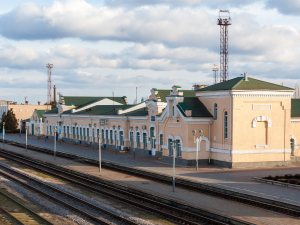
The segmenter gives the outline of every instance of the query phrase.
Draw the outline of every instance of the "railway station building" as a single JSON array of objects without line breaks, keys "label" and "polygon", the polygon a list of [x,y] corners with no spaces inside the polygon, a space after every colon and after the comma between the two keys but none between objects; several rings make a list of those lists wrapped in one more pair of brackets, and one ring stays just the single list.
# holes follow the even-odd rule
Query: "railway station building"
[{"label": "railway station building", "polygon": [[[227,81],[209,86],[196,88],[192,90],[182,90],[180,86],[175,85],[168,90],[152,88],[150,92],[149,100],[133,105],[128,105],[126,97],[87,97],[65,96],[60,95],[57,107],[44,113],[45,120],[44,133],[49,136],[54,136],[54,128],[58,130],[63,139],[77,143],[96,144],[100,141],[108,148],[115,148],[122,150],[134,151],[159,157],[166,162],[172,162],[174,153],[176,157],[176,164],[191,166],[196,164],[196,146],[193,130],[197,131],[195,137],[199,139],[199,131],[203,130],[198,157],[199,164],[211,163],[225,167],[255,167],[288,165],[294,160],[300,160],[300,145],[297,145],[297,140],[300,141],[300,99],[292,99],[293,89],[279,85],[251,78],[246,73],[243,77],[237,77]],[[173,150],[171,142],[175,141],[175,153]],[[102,139],[97,138],[101,132]]]}]

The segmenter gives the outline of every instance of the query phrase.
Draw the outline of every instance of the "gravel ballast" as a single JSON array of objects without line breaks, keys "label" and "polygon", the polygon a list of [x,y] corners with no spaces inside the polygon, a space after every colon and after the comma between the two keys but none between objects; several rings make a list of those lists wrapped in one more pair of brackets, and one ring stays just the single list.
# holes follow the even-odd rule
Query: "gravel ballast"
[{"label": "gravel ballast", "polygon": [[[0,165],[6,166],[13,170],[29,176],[43,182],[44,183],[65,192],[85,201],[95,205],[100,208],[101,208],[128,219],[138,224],[145,225],[149,225],[154,224],[149,222],[131,215],[127,213],[123,212],[108,205],[97,201],[86,196],[75,192],[61,186],[53,183],[40,177],[21,170],[10,165],[0,162]],[[55,213],[65,217],[77,223],[82,224],[91,224],[91,223],[76,215],[74,213],[62,206],[51,203],[47,200],[30,191],[26,190],[22,187],[16,183],[8,180],[2,177],[1,177],[0,181],[5,183],[9,186],[14,189],[22,189],[22,192],[15,190],[24,195],[29,199],[39,204],[44,206],[51,211]],[[90,212],[97,215],[97,210],[91,209]],[[112,225],[115,222],[112,220]],[[30,181],[31,184],[35,182]],[[48,192],[51,192],[50,188]],[[42,189],[45,191],[45,188]],[[53,189],[52,192],[53,194]]]}]

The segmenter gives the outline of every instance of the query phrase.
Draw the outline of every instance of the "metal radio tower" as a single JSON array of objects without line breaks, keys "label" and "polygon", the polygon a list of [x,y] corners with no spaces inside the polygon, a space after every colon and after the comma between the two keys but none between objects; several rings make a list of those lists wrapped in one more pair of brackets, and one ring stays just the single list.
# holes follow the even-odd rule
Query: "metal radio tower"
[{"label": "metal radio tower", "polygon": [[214,83],[213,84],[219,83],[218,82],[218,71],[219,69],[217,64],[214,64],[214,66],[212,70],[214,73]]},{"label": "metal radio tower", "polygon": [[232,24],[231,23],[230,12],[227,10],[220,10],[219,13],[218,25],[220,26],[220,82],[226,81],[229,77],[228,72],[228,26]]},{"label": "metal radio tower", "polygon": [[48,73],[47,88],[48,91],[47,96],[47,104],[50,105],[51,101],[51,80],[52,80],[51,76],[53,65],[54,64],[49,64],[49,62],[46,66],[48,69]]}]

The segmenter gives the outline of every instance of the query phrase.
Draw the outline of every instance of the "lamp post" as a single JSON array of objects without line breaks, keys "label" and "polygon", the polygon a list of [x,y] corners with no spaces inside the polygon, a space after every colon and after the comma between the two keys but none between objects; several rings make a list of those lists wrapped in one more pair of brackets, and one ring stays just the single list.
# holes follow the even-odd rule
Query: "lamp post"
[{"label": "lamp post", "polygon": [[27,151],[27,126],[28,122],[25,123],[26,127],[25,125],[26,133],[26,153]]},{"label": "lamp post", "polygon": [[197,138],[195,137],[196,135],[196,130],[191,131],[193,132],[194,139],[194,143],[197,143],[196,150],[196,170],[198,170],[198,148],[200,152],[200,146],[201,140],[203,133],[203,131],[201,130],[199,130],[199,136],[201,137]]},{"label": "lamp post", "polygon": [[175,192],[175,153],[176,149],[175,148],[176,140],[174,140],[172,141],[173,145],[172,148],[173,146],[173,192]]},{"label": "lamp post", "polygon": [[20,119],[19,126],[20,132],[19,136],[21,137],[21,121]]},{"label": "lamp post", "polygon": [[56,160],[56,133],[57,129],[55,125],[54,133],[55,131],[54,144],[54,160]]},{"label": "lamp post", "polygon": [[4,147],[4,142],[5,128],[5,122],[3,122],[3,145]]},{"label": "lamp post", "polygon": [[99,140],[99,172],[101,172],[101,134],[100,132],[98,136]]}]

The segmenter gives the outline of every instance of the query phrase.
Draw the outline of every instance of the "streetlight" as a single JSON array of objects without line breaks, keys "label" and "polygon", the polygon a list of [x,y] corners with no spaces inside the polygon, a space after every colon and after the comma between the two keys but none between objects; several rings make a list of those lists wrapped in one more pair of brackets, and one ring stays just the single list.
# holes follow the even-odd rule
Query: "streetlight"
[{"label": "streetlight", "polygon": [[95,137],[96,123],[94,123],[93,137],[93,151],[94,151]]},{"label": "streetlight", "polygon": [[5,128],[5,122],[3,122],[3,145],[4,147],[4,142]]},{"label": "streetlight", "polygon": [[26,153],[27,151],[27,126],[28,122],[25,123],[26,127],[25,125],[26,131]]},{"label": "streetlight", "polygon": [[99,172],[101,172],[101,134],[100,132],[98,136],[99,140]]},{"label": "streetlight", "polygon": [[197,138],[195,137],[196,135],[196,130],[191,131],[193,132],[194,139],[194,143],[197,143],[196,152],[196,170],[198,170],[198,147],[200,152],[200,146],[201,140],[203,133],[203,131],[201,130],[199,130],[199,136],[201,137]]},{"label": "streetlight", "polygon": [[56,160],[56,135],[57,129],[55,125],[54,134],[55,132],[54,143],[54,160]]},{"label": "streetlight", "polygon": [[175,150],[176,140],[174,140],[172,141],[173,147],[173,192],[175,192],[175,156],[176,148]]}]

